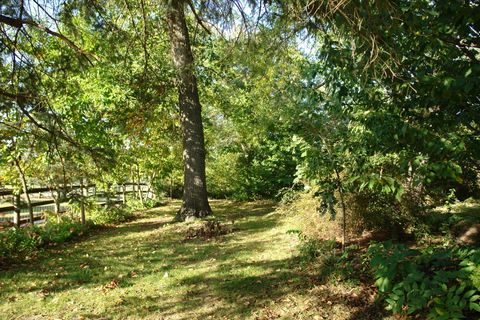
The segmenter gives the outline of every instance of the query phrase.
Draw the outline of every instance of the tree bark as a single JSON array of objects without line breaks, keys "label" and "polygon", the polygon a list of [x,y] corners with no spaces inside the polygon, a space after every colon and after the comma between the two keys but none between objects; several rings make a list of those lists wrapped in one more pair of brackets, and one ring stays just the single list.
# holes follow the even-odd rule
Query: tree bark
[{"label": "tree bark", "polygon": [[15,157],[15,165],[19,174],[20,178],[22,184],[23,192],[25,196],[28,208],[29,214],[29,218],[31,225],[34,225],[34,218],[33,209],[30,197],[28,193],[28,188],[25,175],[21,167],[19,160]]},{"label": "tree bark", "polygon": [[53,189],[51,193],[54,200],[54,212],[56,216],[58,223],[60,220],[60,215],[61,203],[61,199],[62,195],[60,189],[57,187],[54,192]]},{"label": "tree bark", "polygon": [[175,219],[181,221],[195,217],[203,217],[212,213],[207,196],[205,166],[205,156],[204,135],[201,114],[201,109],[196,78],[194,74],[194,63],[184,11],[185,2],[182,0],[170,0],[167,16],[173,61],[176,71],[176,85],[178,90],[179,100],[180,117],[182,129],[183,139],[184,183],[184,190],[182,206]]},{"label": "tree bark", "polygon": [[345,250],[346,240],[346,206],[345,204],[343,192],[341,180],[339,173],[337,169],[335,169],[335,173],[337,178],[338,187],[340,198],[341,205],[342,209],[342,252],[346,251]]}]

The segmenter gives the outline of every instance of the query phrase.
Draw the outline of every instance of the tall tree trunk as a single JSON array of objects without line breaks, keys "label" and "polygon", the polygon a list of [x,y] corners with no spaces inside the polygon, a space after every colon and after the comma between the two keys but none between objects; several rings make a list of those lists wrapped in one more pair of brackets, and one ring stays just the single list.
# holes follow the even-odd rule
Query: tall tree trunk
[{"label": "tall tree trunk", "polygon": [[33,209],[30,197],[28,193],[28,188],[25,175],[21,167],[19,160],[15,157],[15,165],[19,174],[19,175],[22,185],[23,192],[26,199],[27,204],[29,213],[29,219],[31,224],[33,225],[34,223],[34,218]]},{"label": "tall tree trunk", "polygon": [[61,192],[59,188],[60,187],[56,187],[54,191],[52,189],[51,194],[54,200],[54,212],[56,216],[58,222],[60,221],[61,197]]},{"label": "tall tree trunk", "polygon": [[342,209],[342,252],[346,251],[345,250],[346,240],[346,208],[343,191],[341,180],[339,173],[337,169],[335,169],[335,173],[337,178],[338,187],[340,198],[341,205]]},{"label": "tall tree trunk", "polygon": [[188,218],[195,217],[202,217],[210,214],[211,210],[207,196],[205,166],[205,156],[204,135],[201,114],[201,109],[196,78],[194,74],[194,63],[184,11],[185,2],[182,0],[170,0],[167,17],[169,29],[169,35],[171,43],[173,62],[176,69],[176,85],[178,90],[179,98],[180,119],[182,127],[183,139],[184,183],[184,190],[182,206],[177,215],[175,220],[182,221]]},{"label": "tall tree trunk", "polygon": [[106,205],[104,206],[109,207],[110,205],[110,195],[111,183],[107,183],[107,187],[105,191],[106,199]]}]

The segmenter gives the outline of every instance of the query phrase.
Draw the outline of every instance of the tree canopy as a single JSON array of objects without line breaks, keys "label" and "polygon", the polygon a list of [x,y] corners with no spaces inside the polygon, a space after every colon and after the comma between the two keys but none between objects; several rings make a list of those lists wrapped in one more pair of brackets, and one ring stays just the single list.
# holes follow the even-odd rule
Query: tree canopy
[{"label": "tree canopy", "polygon": [[[15,184],[10,168],[16,158],[29,167],[45,168],[60,163],[64,171],[79,167],[86,176],[94,169],[117,181],[127,181],[135,165],[142,178],[164,191],[190,193],[183,199],[194,215],[209,211],[207,204],[198,207],[207,189],[211,196],[241,198],[274,197],[284,188],[316,187],[326,200],[338,190],[357,192],[368,189],[393,194],[399,201],[406,189],[421,188],[430,196],[442,198],[454,187],[463,197],[474,193],[479,154],[479,28],[478,3],[474,1],[433,2],[429,1],[317,2],[235,1],[224,3],[213,1],[171,1],[164,3],[149,1],[15,1],[1,4],[1,98],[2,180],[4,184]],[[183,18],[187,40],[182,46],[173,42],[183,40],[172,18]],[[197,166],[204,167],[203,160],[208,165],[191,176],[187,173]],[[185,177],[180,176],[182,151]],[[78,174],[68,172],[69,179],[78,179]],[[199,183],[199,189],[189,189]]]}]

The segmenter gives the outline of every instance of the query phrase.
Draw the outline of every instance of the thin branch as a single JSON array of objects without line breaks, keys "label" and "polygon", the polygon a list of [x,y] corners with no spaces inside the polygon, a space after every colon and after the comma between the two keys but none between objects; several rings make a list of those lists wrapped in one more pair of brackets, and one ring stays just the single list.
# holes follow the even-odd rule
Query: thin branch
[{"label": "thin branch", "polygon": [[29,19],[28,20],[19,18],[14,18],[3,15],[0,14],[0,23],[19,29],[23,27],[24,25],[28,25],[45,32],[46,33],[60,39],[64,42],[78,54],[86,58],[89,63],[93,64],[89,57],[94,57],[96,61],[100,59],[93,54],[86,52],[75,44],[75,43],[64,35],[58,32],[54,31],[39,23],[33,20]]},{"label": "thin branch", "polygon": [[201,18],[198,14],[192,1],[191,0],[187,2],[198,24],[199,24],[210,36],[211,32],[206,26]]}]

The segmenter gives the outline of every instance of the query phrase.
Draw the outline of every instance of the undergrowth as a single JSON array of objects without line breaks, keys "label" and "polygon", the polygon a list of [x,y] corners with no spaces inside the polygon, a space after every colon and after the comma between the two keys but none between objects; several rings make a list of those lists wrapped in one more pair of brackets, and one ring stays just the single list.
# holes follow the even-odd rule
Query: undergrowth
[{"label": "undergrowth", "polygon": [[394,314],[439,320],[456,319],[472,319],[480,317],[480,250],[470,248],[430,246],[420,250],[409,248],[402,244],[394,244],[390,242],[372,244],[369,248],[372,267],[375,271],[375,284],[385,300],[387,310],[391,310]]},{"label": "undergrowth", "polygon": [[82,226],[80,222],[69,217],[63,217],[58,220],[49,220],[44,224],[40,226],[36,225],[19,228],[13,228],[0,232],[0,265],[34,256],[37,250],[42,247],[66,242],[74,238],[82,235],[92,227],[92,222]]},{"label": "undergrowth", "polygon": [[[4,265],[34,257],[38,250],[46,246],[63,243],[71,240],[88,232],[92,227],[99,226],[111,225],[129,221],[134,217],[133,208],[123,205],[118,205],[107,207],[96,206],[90,201],[85,201],[84,204],[87,211],[87,223],[83,226],[78,218],[80,207],[79,202],[72,202],[70,205],[70,212],[61,216],[48,212],[44,214],[46,222],[40,225],[26,226],[19,228],[13,227],[0,232],[0,265]],[[158,203],[149,200],[148,204],[153,206]]]}]

